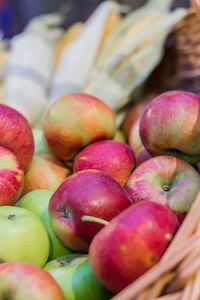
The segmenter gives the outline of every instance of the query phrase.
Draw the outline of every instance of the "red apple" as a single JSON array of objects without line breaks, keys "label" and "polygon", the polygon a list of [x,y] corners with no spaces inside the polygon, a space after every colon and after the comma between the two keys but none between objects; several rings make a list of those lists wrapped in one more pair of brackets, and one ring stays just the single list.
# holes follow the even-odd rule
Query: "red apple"
[{"label": "red apple", "polygon": [[143,202],[133,205],[116,217],[95,236],[89,248],[89,259],[92,270],[97,278],[106,288],[115,293],[118,292],[142,275],[159,261],[167,248],[179,226],[176,216],[168,209],[157,203],[143,201]]},{"label": "red apple", "polygon": [[20,163],[16,157],[11,151],[6,148],[0,146],[0,206],[6,205],[14,205],[20,196],[23,188],[24,180],[24,172],[22,167]]},{"label": "red apple", "polygon": [[144,162],[139,166],[135,170],[129,178],[126,188],[131,198],[134,203],[144,200],[157,202],[169,208],[178,216],[180,221],[183,219],[193,203],[200,188],[200,175],[190,164],[178,158],[170,156],[163,156],[165,155],[155,157]]},{"label": "red apple", "polygon": [[128,138],[130,130],[132,126],[138,118],[140,118],[150,101],[155,97],[155,94],[151,94],[153,95],[148,95],[148,96],[143,98],[139,103],[135,104],[127,110],[122,126],[122,130],[126,137],[127,136]]},{"label": "red apple", "polygon": [[32,161],[25,175],[24,187],[22,193],[23,195],[31,191],[39,189],[45,189],[55,191],[58,187],[65,179],[70,173],[71,173],[69,169],[54,157],[51,155],[38,155],[34,156]]},{"label": "red apple", "polygon": [[196,95],[191,93],[180,91],[171,91],[162,94],[153,100],[146,109],[142,116],[140,124],[140,133],[143,144],[150,154],[155,155],[163,154],[177,156],[193,164],[200,161],[200,119],[199,115],[200,109],[200,98]]},{"label": "red apple", "polygon": [[25,170],[31,162],[34,151],[34,144],[32,130],[28,122],[23,115],[18,112],[12,108],[2,104],[0,104],[0,145],[10,150],[14,153]]},{"label": "red apple", "polygon": [[109,107],[100,100],[90,95],[82,93],[77,93],[73,94],[69,94],[62,97],[53,103],[50,107],[44,121],[44,132],[47,143],[52,153],[58,158],[65,161],[72,159],[79,150],[85,146],[96,141],[106,139],[111,139],[114,137],[116,129],[115,118]]},{"label": "red apple", "polygon": [[32,264],[23,262],[10,262],[8,263],[4,263],[0,265],[0,299],[4,299],[6,300],[10,299],[15,300],[21,299],[34,300],[65,300],[64,294],[58,284],[52,276],[46,271]]},{"label": "red apple", "polygon": [[97,170],[82,170],[70,176],[63,182],[50,199],[49,208],[50,221],[54,232],[58,238],[65,246],[78,251],[87,251],[90,243],[95,234],[103,227],[103,225],[87,221],[83,221],[82,217],[86,215],[107,220],[108,222],[131,204],[130,200],[127,196],[125,189],[116,181],[112,177],[105,173]]},{"label": "red apple", "polygon": [[97,142],[88,146],[84,149],[75,157],[74,164],[74,172],[75,172],[87,169],[96,169],[104,172],[108,174],[121,184],[125,185],[129,177],[131,172],[135,165],[135,159],[134,154],[128,145],[124,143],[111,140],[102,140],[104,141]]}]

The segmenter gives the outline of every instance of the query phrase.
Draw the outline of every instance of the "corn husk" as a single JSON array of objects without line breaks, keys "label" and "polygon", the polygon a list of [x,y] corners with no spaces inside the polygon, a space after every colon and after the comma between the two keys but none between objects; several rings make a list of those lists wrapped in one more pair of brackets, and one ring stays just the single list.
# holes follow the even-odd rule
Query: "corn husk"
[{"label": "corn husk", "polygon": [[0,103],[4,103],[5,93],[5,72],[9,56],[8,43],[7,41],[3,40],[3,33],[2,35],[0,31]]},{"label": "corn husk", "polygon": [[5,103],[19,111],[27,118],[32,125],[35,123],[46,106],[47,102],[47,94],[50,83],[53,70],[53,61],[55,53],[55,48],[63,33],[64,32],[57,27],[61,24],[62,20],[60,15],[56,13],[34,18],[21,34],[16,36],[11,40],[10,49],[10,53],[5,81]]},{"label": "corn husk", "polygon": [[107,40],[110,36],[121,20],[121,15],[117,12],[111,12],[108,16],[105,24],[104,29],[99,46],[97,55],[97,59],[100,53],[101,53],[102,49],[104,46]]},{"label": "corn husk", "polygon": [[95,67],[95,69],[99,69],[103,65],[104,65],[109,56],[112,56],[112,52],[118,45],[120,41],[120,38],[124,36],[127,32],[127,30],[128,30],[142,20],[145,21],[146,17],[148,18],[150,16],[156,12],[161,13],[159,12],[164,12],[169,11],[170,5],[171,7],[172,0],[163,1],[157,0],[151,0],[147,2],[147,4],[127,15],[122,21],[116,29],[112,34],[112,35],[104,46],[103,50],[102,50],[97,63]]},{"label": "corn husk", "polygon": [[64,52],[61,59],[53,80],[53,83],[50,95],[51,101],[54,101],[61,96],[68,93],[75,92],[79,92],[83,90],[87,82],[93,67],[98,51],[107,18],[112,11],[120,10],[120,5],[113,1],[105,1],[96,8],[95,12],[91,16],[86,22],[82,31],[78,39],[75,40]]},{"label": "corn husk", "polygon": [[131,93],[134,98],[134,92],[142,85],[153,70],[159,63],[163,55],[164,42],[168,34],[172,28],[185,14],[185,9],[179,9],[170,13],[169,8],[171,1],[160,1],[152,0],[145,6],[127,16],[119,25],[103,49],[92,75],[89,84],[84,90],[86,92],[102,99],[114,112],[117,112],[129,101]]},{"label": "corn husk", "polygon": [[57,47],[55,55],[55,67],[59,66],[60,60],[64,52],[67,48],[80,34],[83,28],[83,23],[79,22],[75,23],[67,30]]}]

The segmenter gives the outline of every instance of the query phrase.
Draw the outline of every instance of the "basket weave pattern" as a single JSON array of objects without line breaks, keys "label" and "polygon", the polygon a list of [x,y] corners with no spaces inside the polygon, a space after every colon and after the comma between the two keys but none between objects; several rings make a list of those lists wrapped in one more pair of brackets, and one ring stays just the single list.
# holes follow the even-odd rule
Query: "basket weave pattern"
[{"label": "basket weave pattern", "polygon": [[191,8],[186,16],[177,25],[174,30],[175,41],[174,46],[175,55],[176,59],[175,68],[175,75],[177,79],[177,84],[179,88],[185,90],[197,93],[200,95],[200,17],[197,15],[195,9]]},{"label": "basket weave pattern", "polygon": [[147,82],[147,93],[154,91],[158,93],[165,92],[163,91],[177,89],[195,93],[200,95],[200,16],[196,12],[195,8],[190,8],[185,16],[174,28],[166,43],[166,49],[164,57],[161,63],[152,74]]}]

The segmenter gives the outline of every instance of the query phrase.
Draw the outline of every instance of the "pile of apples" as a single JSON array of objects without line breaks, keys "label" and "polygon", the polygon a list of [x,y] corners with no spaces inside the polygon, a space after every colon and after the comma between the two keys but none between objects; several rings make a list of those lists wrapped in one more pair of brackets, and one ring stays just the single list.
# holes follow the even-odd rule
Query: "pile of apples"
[{"label": "pile of apples", "polygon": [[111,110],[100,100],[90,95],[79,93],[63,96],[50,106],[44,118],[43,130],[32,129],[25,118],[17,111],[5,105],[0,105],[0,292],[0,299],[33,300],[107,300],[142,275],[159,261],[169,245],[194,201],[200,188],[200,176],[197,165],[200,160],[200,99],[197,95],[181,91],[169,91],[134,107],[128,114],[124,122],[123,129],[128,136],[129,144],[118,140],[115,117]]}]

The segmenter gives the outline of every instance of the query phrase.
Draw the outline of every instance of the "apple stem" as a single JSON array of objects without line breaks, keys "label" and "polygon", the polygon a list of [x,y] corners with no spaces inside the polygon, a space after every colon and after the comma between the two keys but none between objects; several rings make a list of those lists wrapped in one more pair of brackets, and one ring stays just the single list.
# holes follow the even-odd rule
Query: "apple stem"
[{"label": "apple stem", "polygon": [[90,222],[94,222],[104,225],[108,225],[109,223],[109,222],[103,219],[95,217],[84,215],[84,217],[83,215],[81,219],[84,223],[86,221]]}]

